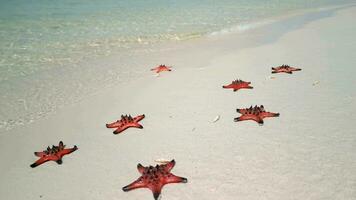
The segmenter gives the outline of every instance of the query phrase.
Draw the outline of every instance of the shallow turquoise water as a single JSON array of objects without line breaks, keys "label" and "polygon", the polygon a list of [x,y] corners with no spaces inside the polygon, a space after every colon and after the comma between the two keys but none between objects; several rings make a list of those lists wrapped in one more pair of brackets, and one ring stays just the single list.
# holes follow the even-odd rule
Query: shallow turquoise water
[{"label": "shallow turquoise water", "polygon": [[[284,1],[276,0],[185,0],[176,1],[170,0],[134,0],[130,1],[124,0],[105,0],[101,1],[73,0],[50,1],[46,0],[13,0],[11,1],[1,1],[0,14],[0,81],[29,74],[52,67],[59,64],[66,64],[79,61],[85,57],[100,54],[107,54],[116,48],[128,48],[137,43],[150,43],[196,37],[231,26],[264,17],[282,14],[292,10],[329,5],[336,2],[329,0],[319,0],[315,1],[305,0],[288,0]],[[350,1],[344,0],[337,3]]]},{"label": "shallow turquoise water", "polygon": [[[129,52],[138,46],[159,43],[171,40],[184,40],[198,37],[240,24],[244,24],[261,19],[285,14],[294,10],[327,6],[337,4],[353,2],[355,0],[341,0],[336,2],[331,0],[221,0],[109,0],[96,1],[92,0],[62,0],[58,1],[40,0],[0,0],[0,94],[0,128],[7,128],[17,123],[18,120],[29,121],[33,119],[30,115],[40,115],[54,109],[62,103],[71,98],[70,94],[65,94],[66,90],[71,91],[70,87],[81,85],[80,80],[74,86],[65,85],[56,79],[59,71],[70,74],[72,69],[88,58],[93,58],[112,54],[119,51]],[[40,85],[52,85],[51,90]],[[62,99],[55,103],[53,99]],[[59,89],[59,84],[63,88]]]}]

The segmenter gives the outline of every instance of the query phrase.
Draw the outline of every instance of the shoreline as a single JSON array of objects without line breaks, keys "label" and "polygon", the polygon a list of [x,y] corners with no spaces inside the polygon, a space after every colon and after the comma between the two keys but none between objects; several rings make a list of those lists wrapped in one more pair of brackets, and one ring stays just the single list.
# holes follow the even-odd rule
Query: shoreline
[{"label": "shoreline", "polygon": [[[355,147],[356,136],[352,132],[352,121],[356,118],[355,92],[348,89],[356,83],[350,71],[356,62],[351,56],[356,44],[353,39],[356,29],[352,22],[356,8],[338,10],[334,15],[301,25],[284,34],[275,29],[279,38],[269,38],[260,30],[246,34],[232,35],[221,40],[208,38],[209,43],[199,46],[203,41],[196,41],[185,51],[173,50],[166,54],[140,58],[139,62],[147,62],[147,68],[141,69],[138,74],[145,73],[144,77],[114,86],[104,88],[89,98],[62,108],[54,114],[30,124],[15,128],[0,136],[0,156],[4,163],[0,167],[1,179],[0,198],[5,199],[35,199],[42,195],[46,199],[83,198],[94,199],[153,199],[150,191],[143,189],[125,193],[119,189],[138,176],[136,164],[153,165],[157,158],[176,159],[177,165],[172,172],[188,178],[188,183],[164,187],[162,194],[162,199],[276,199],[352,199],[355,195],[356,168]],[[47,163],[35,169],[28,167],[35,158],[32,153],[48,145],[57,144],[61,140],[69,146],[77,145],[80,150],[63,159],[63,165],[59,166],[55,163]],[[235,109],[263,104],[268,110],[281,113],[280,118],[268,119],[262,127],[252,122],[234,123],[233,118],[237,116]],[[143,121],[144,130],[130,129],[114,137],[112,130],[104,128],[106,123],[116,120],[121,114],[146,115]],[[253,90],[243,90],[235,93],[229,90],[223,90],[221,86],[237,78],[252,82]],[[270,75],[270,67],[281,64],[299,65],[303,70],[292,75]],[[159,77],[150,74],[149,67],[158,63],[175,64],[172,72],[164,73]],[[266,39],[255,40],[248,48],[240,49],[239,45],[247,39],[255,36]],[[115,59],[109,59],[106,64],[115,67]],[[219,121],[211,123],[217,115],[221,115]],[[351,117],[344,120],[345,113],[349,113]],[[314,81],[320,81],[319,85],[313,86]],[[283,28],[283,23],[274,27]],[[277,77],[272,81],[269,76]]]},{"label": "shoreline", "polygon": [[[9,105],[3,106],[2,112],[5,117],[0,123],[0,134],[4,134],[17,126],[22,126],[52,114],[56,112],[60,109],[70,104],[76,103],[95,94],[104,87],[112,87],[115,85],[137,80],[141,77],[147,77],[147,69],[158,64],[170,63],[181,68],[187,65],[179,59],[171,59],[176,53],[186,58],[192,53],[199,50],[204,54],[198,58],[204,59],[208,58],[221,51],[227,50],[228,41],[233,40],[238,42],[238,48],[242,50],[278,40],[281,36],[308,23],[321,18],[329,17],[334,12],[348,5],[339,5],[310,10],[297,11],[287,15],[267,19],[272,22],[246,31],[229,33],[220,35],[207,35],[203,37],[184,41],[176,41],[168,42],[147,47],[137,48],[134,60],[131,56],[125,57],[119,53],[107,57],[91,59],[80,63],[75,69],[69,69],[66,67],[51,69],[50,72],[46,71],[32,75],[18,83],[8,83],[6,87],[13,88],[13,85],[17,85],[18,91],[12,91],[12,95],[17,95],[16,100],[10,95],[3,100]],[[202,66],[207,64],[200,61],[196,62],[192,61],[189,66],[190,68]],[[225,44],[220,48],[213,45],[219,45],[220,42]],[[266,31],[267,35],[262,36],[259,34]],[[161,54],[170,58],[168,59],[162,58]],[[43,82],[47,82],[49,84],[43,87]],[[72,95],[67,95],[69,90]],[[202,50],[202,47],[210,50]],[[98,74],[94,78],[92,74]],[[26,87],[31,84],[31,88]],[[287,27],[288,24],[293,26]]]}]

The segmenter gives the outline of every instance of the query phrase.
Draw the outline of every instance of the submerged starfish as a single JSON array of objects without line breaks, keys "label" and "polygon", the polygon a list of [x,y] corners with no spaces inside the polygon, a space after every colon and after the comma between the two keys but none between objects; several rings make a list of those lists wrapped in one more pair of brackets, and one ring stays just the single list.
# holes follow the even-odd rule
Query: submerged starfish
[{"label": "submerged starfish", "polygon": [[62,141],[60,141],[58,146],[54,146],[53,144],[51,149],[48,145],[47,149],[41,152],[34,152],[34,153],[37,157],[41,157],[35,163],[31,164],[32,169],[33,168],[44,163],[48,161],[54,161],[58,163],[58,164],[62,164],[62,158],[63,156],[71,153],[78,149],[76,145],[73,148],[65,149],[65,146]]},{"label": "submerged starfish", "polygon": [[170,66],[162,65],[163,64],[160,65],[155,68],[151,69],[151,71],[156,71],[156,73],[159,73],[163,71],[172,71]]},{"label": "submerged starfish", "polygon": [[251,84],[251,82],[247,82],[237,79],[234,82],[233,80],[231,84],[222,86],[223,88],[230,89],[230,88],[233,89],[234,92],[240,89],[252,89],[253,87],[248,84]]},{"label": "submerged starfish", "polygon": [[301,71],[301,69],[299,68],[291,67],[288,65],[281,65],[283,66],[274,67],[276,68],[272,67],[272,73],[284,73],[282,72],[292,74],[293,71]]},{"label": "submerged starfish", "polygon": [[120,133],[128,128],[132,127],[142,129],[143,127],[142,125],[137,122],[141,121],[145,116],[144,114],[142,115],[137,116],[133,118],[132,119],[131,115],[121,115],[121,119],[109,124],[106,124],[106,127],[109,128],[118,128],[112,133],[116,134],[118,134]]},{"label": "submerged starfish", "polygon": [[145,167],[144,167],[140,164],[137,165],[137,168],[141,175],[137,180],[126,186],[121,189],[126,192],[134,189],[141,188],[146,188],[150,189],[153,193],[154,199],[157,200],[161,192],[162,187],[167,184],[172,183],[187,183],[187,179],[182,177],[175,176],[174,174],[170,173],[175,164],[175,160],[173,160],[169,162],[170,163],[160,165]]},{"label": "submerged starfish", "polygon": [[236,111],[241,114],[241,116],[234,119],[235,122],[247,120],[253,120],[260,124],[261,125],[263,125],[264,122],[263,119],[269,117],[277,117],[281,114],[277,113],[274,113],[265,111],[264,107],[262,104],[261,106],[257,106],[243,109],[237,109]]}]

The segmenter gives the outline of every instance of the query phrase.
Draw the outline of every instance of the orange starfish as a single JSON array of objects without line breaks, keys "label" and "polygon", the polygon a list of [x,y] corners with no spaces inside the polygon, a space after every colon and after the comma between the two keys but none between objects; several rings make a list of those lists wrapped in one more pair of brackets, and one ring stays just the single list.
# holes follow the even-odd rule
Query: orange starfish
[{"label": "orange starfish", "polygon": [[110,124],[106,124],[106,127],[109,128],[118,128],[112,133],[116,134],[118,134],[120,133],[128,128],[132,127],[142,129],[143,127],[142,125],[137,122],[141,121],[145,116],[144,114],[142,115],[137,116],[133,118],[132,119],[131,115],[121,115],[121,119],[114,122]]},{"label": "orange starfish", "polygon": [[264,107],[262,104],[261,106],[257,106],[243,109],[237,109],[236,111],[241,114],[241,116],[234,119],[235,122],[247,120],[251,120],[255,121],[261,125],[263,125],[264,122],[263,119],[269,117],[277,117],[281,114],[277,113],[274,113],[265,111]]},{"label": "orange starfish", "polygon": [[287,73],[292,74],[293,71],[301,71],[301,69],[299,68],[291,67],[288,65],[281,65],[283,66],[274,67],[276,68],[272,67],[272,73]]},{"label": "orange starfish", "polygon": [[175,165],[175,161],[173,160],[169,162],[170,163],[160,165],[145,167],[144,167],[140,164],[137,165],[137,168],[141,175],[137,180],[126,186],[122,188],[124,190],[123,191],[127,192],[134,189],[141,188],[146,188],[150,189],[153,193],[154,199],[157,200],[159,196],[164,185],[172,183],[187,183],[188,180],[185,178],[176,176],[170,172],[174,166]]},{"label": "orange starfish", "polygon": [[75,151],[78,149],[76,145],[73,148],[65,149],[65,146],[62,141],[60,141],[58,146],[54,146],[54,144],[51,149],[48,145],[47,149],[41,152],[34,152],[34,153],[37,157],[41,157],[35,163],[31,164],[31,167],[34,168],[48,161],[54,161],[58,163],[56,164],[62,164],[62,157]]},{"label": "orange starfish", "polygon": [[152,71],[156,71],[156,73],[159,73],[163,71],[172,71],[170,66],[162,65],[162,64],[157,67],[150,70]]},{"label": "orange starfish", "polygon": [[233,80],[231,84],[222,86],[223,88],[230,89],[230,88],[233,89],[234,92],[240,89],[252,89],[253,87],[248,84],[251,84],[251,82],[247,82],[237,79],[234,82]]}]

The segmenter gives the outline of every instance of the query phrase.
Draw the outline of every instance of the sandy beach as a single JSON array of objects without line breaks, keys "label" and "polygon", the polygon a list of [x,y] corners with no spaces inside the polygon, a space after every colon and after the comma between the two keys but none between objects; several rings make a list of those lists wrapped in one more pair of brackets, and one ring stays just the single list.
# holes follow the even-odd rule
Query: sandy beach
[{"label": "sandy beach", "polygon": [[[118,84],[112,83],[110,87],[103,88],[86,99],[63,107],[51,115],[29,124],[12,129],[0,135],[0,199],[9,200],[36,199],[61,200],[66,199],[103,199],[152,200],[152,192],[145,188],[123,193],[121,188],[140,177],[135,165],[139,163],[145,166],[156,165],[155,159],[175,159],[176,165],[172,172],[189,180],[187,184],[171,184],[163,187],[161,200],[195,200],[199,199],[230,200],[351,200],[356,198],[356,132],[353,124],[356,118],[356,92],[355,87],[356,43],[354,38],[356,34],[356,7],[323,10],[286,17],[252,30],[202,38],[183,42],[179,44],[171,43],[150,55],[134,58],[142,67],[138,72],[140,76],[127,82]],[[77,145],[79,150],[63,158],[62,166],[51,161],[33,169],[29,166],[37,159],[32,152],[44,150],[48,145],[56,145],[61,140],[69,147]],[[266,118],[263,127],[252,121],[233,122],[234,118],[239,116],[235,109],[249,107],[253,105],[263,105],[268,111],[281,113],[279,118]],[[129,129],[118,135],[112,135],[112,129],[106,129],[105,124],[116,120],[123,114],[139,115],[144,113],[147,117],[141,121],[144,129]],[[221,87],[238,78],[252,83],[253,89],[234,92]],[[283,64],[301,67],[302,71],[291,74],[271,74],[271,67]],[[171,72],[162,72],[158,78],[150,69],[159,64],[173,65]],[[113,56],[102,64],[115,66],[119,61]],[[212,122],[219,115],[219,121]]]}]

